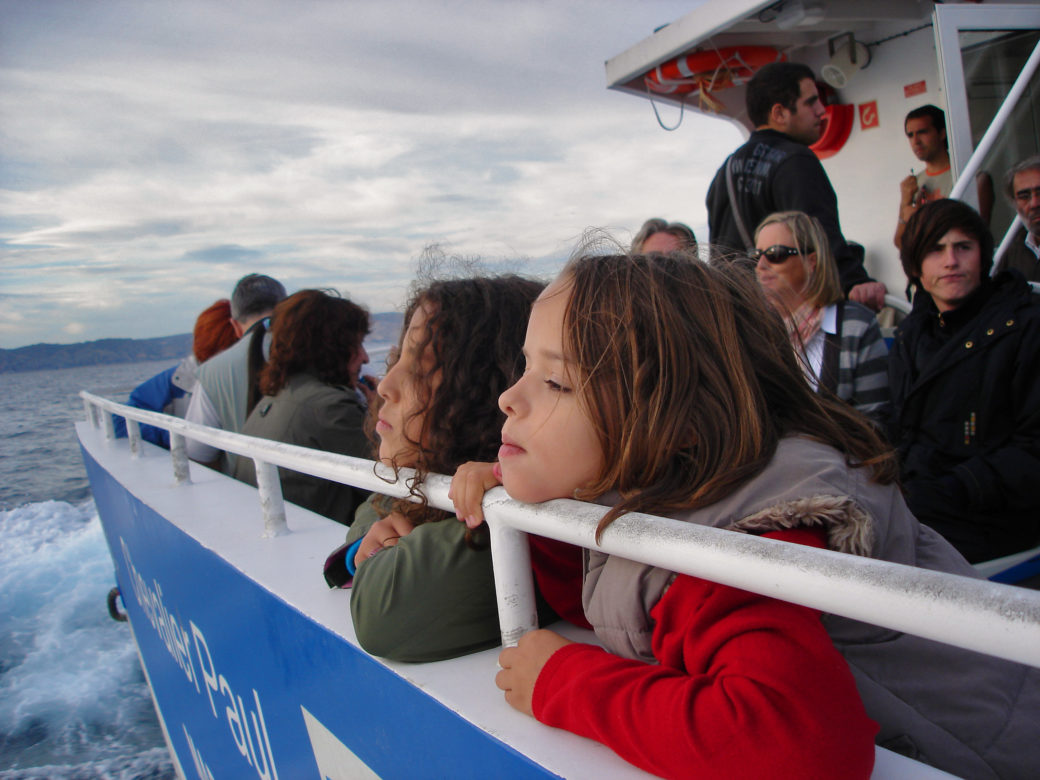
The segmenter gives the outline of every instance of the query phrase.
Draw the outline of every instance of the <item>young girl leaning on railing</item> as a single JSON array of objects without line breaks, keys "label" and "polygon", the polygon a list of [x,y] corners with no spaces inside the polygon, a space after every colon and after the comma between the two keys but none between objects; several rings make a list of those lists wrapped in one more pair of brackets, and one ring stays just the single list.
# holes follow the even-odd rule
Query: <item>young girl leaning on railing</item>
[{"label": "young girl leaning on railing", "polygon": [[[974,571],[944,540],[909,514],[896,483],[896,458],[864,417],[832,398],[815,394],[807,383],[780,319],[743,271],[676,255],[581,256],[571,262],[532,307],[524,349],[526,372],[499,400],[506,417],[498,463],[468,463],[457,472],[450,490],[459,516],[471,527],[481,524],[483,491],[501,483],[512,498],[528,502],[571,497],[606,504],[600,535],[623,513],[642,512],[968,576]],[[1040,698],[1039,671],[1013,663],[817,611],[591,550],[583,582],[584,611],[607,651],[543,629],[526,634],[516,647],[502,650],[497,684],[510,704],[541,721],[601,741],[627,760],[661,776],[867,777],[871,773],[875,742],[953,772],[972,777],[1020,777],[1037,772],[1040,759],[1034,724]]]}]

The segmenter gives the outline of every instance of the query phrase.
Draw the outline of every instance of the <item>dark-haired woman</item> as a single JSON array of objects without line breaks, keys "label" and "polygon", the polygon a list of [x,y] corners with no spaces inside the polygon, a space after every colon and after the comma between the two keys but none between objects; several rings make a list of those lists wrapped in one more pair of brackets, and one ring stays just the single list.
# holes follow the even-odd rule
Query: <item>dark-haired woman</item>
[{"label": "dark-haired woman", "polygon": [[976,562],[1011,554],[1040,544],[1040,494],[1035,487],[1040,470],[1040,307],[1018,271],[1005,271],[990,279],[994,240],[982,219],[967,203],[946,199],[923,205],[909,220],[902,238],[901,259],[906,275],[918,288],[911,313],[898,328],[890,357],[890,384],[893,395],[893,436],[901,456],[901,475],[909,506],[918,519],[939,531],[970,561]]},{"label": "dark-haired woman", "polygon": [[[278,304],[272,315],[270,357],[258,380],[263,396],[248,417],[241,433],[291,444],[363,458],[371,457],[371,446],[364,432],[365,407],[356,390],[360,368],[369,360],[362,343],[369,330],[369,313],[353,302],[320,290],[301,290]],[[283,498],[343,524],[350,524],[357,506],[366,499],[367,491],[279,467]],[[237,458],[234,476],[238,479],[256,485],[255,466],[251,458]]]},{"label": "dark-haired woman", "polygon": [[[351,610],[359,643],[371,653],[396,660],[414,662],[440,660],[496,646],[500,640],[491,556],[483,528],[470,532],[450,514],[427,506],[420,487],[427,473],[451,474],[464,461],[494,458],[501,444],[500,430],[504,416],[497,404],[498,395],[515,379],[530,306],[545,285],[519,276],[436,280],[415,292],[405,310],[406,329],[378,390],[381,403],[373,410],[380,460],[395,469],[413,468],[418,474],[408,482],[417,503],[375,496],[361,508],[347,538],[346,559],[354,574]],[[531,535],[532,559],[543,624],[561,616],[586,627],[580,603],[581,549]]]}]

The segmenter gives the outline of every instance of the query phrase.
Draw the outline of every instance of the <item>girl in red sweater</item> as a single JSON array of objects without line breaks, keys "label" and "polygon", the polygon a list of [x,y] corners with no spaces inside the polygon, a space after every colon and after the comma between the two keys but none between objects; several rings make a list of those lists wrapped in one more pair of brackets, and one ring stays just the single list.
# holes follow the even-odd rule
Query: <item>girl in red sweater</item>
[{"label": "girl in red sweater", "polygon": [[[562,497],[611,504],[598,531],[626,512],[676,515],[710,505],[747,487],[766,469],[783,437],[803,433],[834,448],[835,458],[871,464],[875,480],[892,481],[895,469],[891,456],[863,417],[814,395],[803,377],[782,325],[748,277],[680,255],[619,256],[574,259],[532,306],[524,348],[525,374],[499,398],[506,415],[498,464],[465,464],[451,485],[457,512],[472,528],[484,520],[479,504],[485,490],[500,483],[514,499],[534,503]],[[875,724],[865,713],[848,666],[827,635],[816,611],[685,575],[670,574],[592,551],[587,562],[584,599],[587,615],[607,648],[572,642],[549,630],[532,631],[502,653],[496,682],[509,704],[541,721],[598,740],[643,769],[667,777],[869,777],[873,765]],[[777,539],[824,547],[822,532],[797,526],[765,534]]]}]

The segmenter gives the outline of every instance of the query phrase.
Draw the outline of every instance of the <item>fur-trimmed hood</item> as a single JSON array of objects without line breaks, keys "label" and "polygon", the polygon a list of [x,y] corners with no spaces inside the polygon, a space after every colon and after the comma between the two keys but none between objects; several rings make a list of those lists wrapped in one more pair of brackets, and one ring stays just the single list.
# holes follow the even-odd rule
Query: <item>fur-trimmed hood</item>
[{"label": "fur-trimmed hood", "polygon": [[849,496],[817,495],[782,502],[743,518],[725,527],[729,530],[760,535],[780,530],[799,528],[819,528],[825,530],[828,549],[854,555],[868,556],[873,546],[873,525],[871,517]]}]

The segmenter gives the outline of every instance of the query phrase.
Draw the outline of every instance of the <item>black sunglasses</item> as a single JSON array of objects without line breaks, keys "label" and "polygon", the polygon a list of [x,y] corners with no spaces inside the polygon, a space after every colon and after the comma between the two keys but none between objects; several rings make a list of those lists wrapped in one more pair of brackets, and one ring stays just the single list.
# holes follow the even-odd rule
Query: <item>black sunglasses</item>
[{"label": "black sunglasses", "polygon": [[749,251],[748,255],[753,261],[757,262],[759,258],[764,257],[770,264],[783,264],[789,257],[802,254],[797,248],[777,244],[765,249],[754,249]]}]

